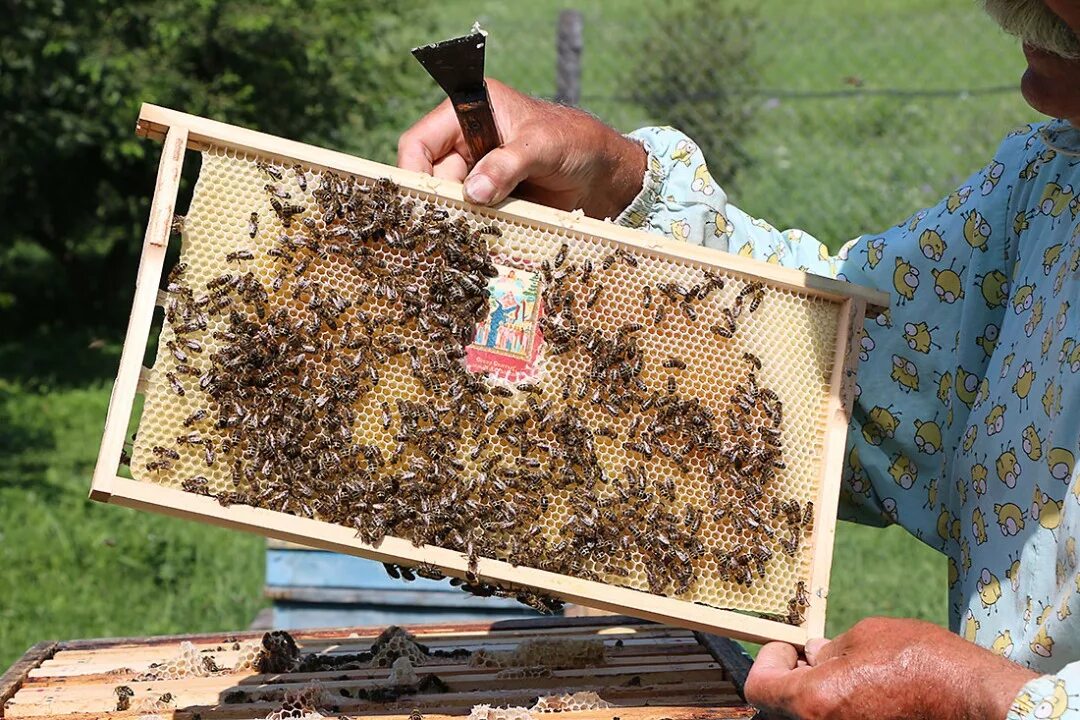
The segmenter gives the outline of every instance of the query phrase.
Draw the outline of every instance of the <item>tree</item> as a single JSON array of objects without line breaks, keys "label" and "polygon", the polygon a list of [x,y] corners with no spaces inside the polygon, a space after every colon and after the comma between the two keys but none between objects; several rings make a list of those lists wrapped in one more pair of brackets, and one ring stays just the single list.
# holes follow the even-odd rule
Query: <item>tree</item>
[{"label": "tree", "polygon": [[631,74],[627,79],[631,99],[641,106],[654,122],[670,125],[684,132],[698,143],[716,181],[724,185],[731,181],[738,170],[749,164],[750,156],[742,150],[740,140],[748,134],[757,103],[743,91],[754,86],[758,75],[752,56],[757,19],[752,7],[744,3],[704,3],[697,0],[673,0],[660,5],[649,5],[651,17],[641,25],[647,31],[644,40],[636,39],[630,56],[639,59],[629,67]]},{"label": "tree", "polygon": [[116,3],[105,0],[8,0],[0,12],[0,252],[0,336],[46,325],[107,327],[118,333],[127,312],[158,154],[158,145],[133,136],[140,103],[147,101],[293,138],[387,160],[393,157],[397,131],[439,97],[408,52],[402,33],[423,22],[421,3],[398,3],[393,0],[266,0],[262,2],[150,0]]}]

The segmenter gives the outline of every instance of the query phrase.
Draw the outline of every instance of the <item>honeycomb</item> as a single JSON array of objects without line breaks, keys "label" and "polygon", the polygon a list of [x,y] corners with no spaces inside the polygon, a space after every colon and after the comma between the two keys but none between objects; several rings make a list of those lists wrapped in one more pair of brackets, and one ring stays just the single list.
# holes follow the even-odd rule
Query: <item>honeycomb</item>
[{"label": "honeycomb", "polygon": [[145,673],[140,674],[136,679],[142,681],[176,680],[194,677],[208,677],[222,673],[226,670],[218,666],[213,656],[199,651],[190,641],[183,641],[180,646],[177,656],[163,663],[152,664]]},{"label": "honeycomb", "polygon": [[[486,557],[701,603],[801,622],[824,435],[824,415],[838,324],[837,303],[685,260],[631,249],[568,229],[485,215],[435,195],[397,188],[387,181],[271,163],[213,146],[203,153],[201,173],[183,226],[181,258],[168,279],[166,313],[130,466],[135,479],[347,526],[372,545],[388,535],[459,550],[471,558]],[[521,601],[543,604],[536,595],[518,592]]]},{"label": "honeycomb", "polygon": [[402,667],[398,665],[397,661],[403,659],[408,662],[410,667],[426,664],[430,653],[426,647],[418,643],[412,634],[397,626],[390,626],[373,641],[371,648],[372,657],[370,663],[371,667],[388,667],[396,670]]},{"label": "honeycomb", "polygon": [[265,716],[266,720],[320,720],[327,716],[321,713],[320,709],[333,704],[332,699],[318,681],[314,681],[298,689],[286,689],[280,708],[270,712]]},{"label": "honeycomb", "polygon": [[537,714],[587,711],[611,708],[612,704],[604,700],[594,691],[580,691],[578,692],[555,695],[540,696],[531,708],[517,706],[503,707],[494,707],[488,704],[473,705],[467,720],[535,720]]},{"label": "honeycomb", "polygon": [[571,712],[595,710],[610,708],[611,704],[603,700],[595,691],[581,691],[572,693],[557,695],[541,696],[530,710],[535,713]]},{"label": "honeycomb", "polygon": [[531,639],[521,643],[512,650],[502,651],[490,650],[482,648],[475,651],[469,656],[469,665],[478,667],[499,668],[524,668],[534,666],[545,666],[552,669],[571,669],[600,666],[606,663],[605,644],[600,640],[573,640]]}]

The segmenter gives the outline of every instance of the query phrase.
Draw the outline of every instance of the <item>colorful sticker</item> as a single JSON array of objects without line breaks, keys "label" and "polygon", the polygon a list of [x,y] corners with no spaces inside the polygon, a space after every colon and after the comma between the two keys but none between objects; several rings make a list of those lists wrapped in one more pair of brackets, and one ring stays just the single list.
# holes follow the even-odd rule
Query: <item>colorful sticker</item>
[{"label": "colorful sticker", "polygon": [[489,313],[477,326],[473,344],[467,348],[466,365],[469,371],[488,374],[514,383],[533,378],[535,374],[535,365],[542,339],[538,325],[541,312],[539,272],[497,265],[499,275],[489,281]]}]

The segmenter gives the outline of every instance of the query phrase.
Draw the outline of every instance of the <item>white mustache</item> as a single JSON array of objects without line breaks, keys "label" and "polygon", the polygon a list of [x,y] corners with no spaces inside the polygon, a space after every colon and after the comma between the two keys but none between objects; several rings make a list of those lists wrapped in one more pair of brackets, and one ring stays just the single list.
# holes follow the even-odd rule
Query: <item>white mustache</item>
[{"label": "white mustache", "polygon": [[984,8],[1006,32],[1016,36],[1029,45],[1067,59],[1080,59],[1080,39],[1065,22],[1048,8],[1042,0],[983,0]]}]

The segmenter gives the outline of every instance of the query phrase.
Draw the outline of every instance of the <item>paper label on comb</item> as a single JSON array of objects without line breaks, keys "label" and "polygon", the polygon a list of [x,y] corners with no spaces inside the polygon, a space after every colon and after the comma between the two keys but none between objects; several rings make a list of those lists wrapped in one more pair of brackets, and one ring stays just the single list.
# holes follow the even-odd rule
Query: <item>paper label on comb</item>
[{"label": "paper label on comb", "polygon": [[540,273],[524,269],[498,265],[499,275],[489,281],[489,311],[485,319],[478,323],[473,343],[467,348],[466,365],[470,372],[484,373],[515,383],[535,378],[536,364],[542,339],[539,326],[542,310],[540,298]]}]

